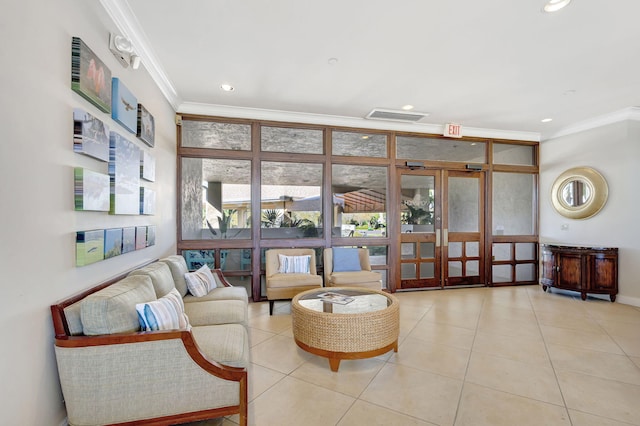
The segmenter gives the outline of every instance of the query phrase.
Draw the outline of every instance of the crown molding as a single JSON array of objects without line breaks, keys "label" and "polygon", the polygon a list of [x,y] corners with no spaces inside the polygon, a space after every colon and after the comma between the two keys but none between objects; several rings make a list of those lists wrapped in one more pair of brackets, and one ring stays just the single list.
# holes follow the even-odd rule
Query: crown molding
[{"label": "crown molding", "polygon": [[[436,134],[443,135],[445,126],[441,124],[417,123],[403,123],[391,121],[369,120],[361,118],[297,112],[219,105],[189,102],[183,102],[178,109],[178,113],[236,118],[271,121],[296,122],[300,123],[380,130],[414,132]],[[504,139],[510,140],[539,141],[540,134],[533,132],[524,132],[468,127],[462,126],[462,136]]]},{"label": "crown molding", "polygon": [[133,44],[135,53],[139,56],[147,71],[165,97],[175,111],[182,102],[173,84],[164,71],[153,51],[150,43],[146,36],[142,30],[139,22],[126,0],[99,0],[103,7],[123,36],[129,38]]},{"label": "crown molding", "polygon": [[607,125],[629,120],[640,121],[640,107],[630,107],[618,111],[596,117],[567,126],[552,134],[546,135],[542,138],[542,141],[553,139],[600,127]]}]

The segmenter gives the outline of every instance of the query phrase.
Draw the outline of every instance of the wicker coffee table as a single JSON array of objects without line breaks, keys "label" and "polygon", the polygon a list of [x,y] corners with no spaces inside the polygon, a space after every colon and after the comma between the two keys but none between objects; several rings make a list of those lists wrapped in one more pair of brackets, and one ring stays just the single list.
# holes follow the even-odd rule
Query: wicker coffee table
[{"label": "wicker coffee table", "polygon": [[292,318],[294,339],[299,347],[308,352],[328,358],[332,371],[338,371],[341,360],[367,358],[384,354],[392,349],[397,353],[399,330],[399,301],[392,295],[381,291],[350,287],[327,287],[303,292],[295,296],[292,301]]}]

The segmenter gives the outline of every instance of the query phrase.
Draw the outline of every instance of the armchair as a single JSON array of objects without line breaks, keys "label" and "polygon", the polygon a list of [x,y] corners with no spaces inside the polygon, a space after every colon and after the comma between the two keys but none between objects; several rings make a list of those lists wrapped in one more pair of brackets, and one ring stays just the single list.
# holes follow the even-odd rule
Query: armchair
[{"label": "armchair", "polygon": [[377,272],[372,272],[370,263],[368,250],[364,248],[325,248],[324,253],[324,278],[325,286],[330,287],[344,286],[355,287],[362,287],[380,290],[382,287],[381,275]]},{"label": "armchair", "polygon": [[[316,271],[315,252],[313,249],[271,249],[266,251],[265,257],[266,269],[265,277],[266,283],[266,293],[269,303],[270,315],[273,315],[274,302],[277,300],[289,300],[299,293],[311,289],[322,287],[322,277],[318,275]],[[288,256],[309,256],[308,271],[298,271],[294,268],[287,271],[282,270],[279,255]]]}]

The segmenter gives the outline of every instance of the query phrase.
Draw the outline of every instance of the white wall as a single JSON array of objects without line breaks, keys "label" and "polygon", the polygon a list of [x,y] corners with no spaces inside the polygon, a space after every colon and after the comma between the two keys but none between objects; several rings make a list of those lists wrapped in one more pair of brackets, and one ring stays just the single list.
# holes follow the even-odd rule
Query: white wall
[{"label": "white wall", "polygon": [[[640,306],[640,188],[640,122],[631,120],[612,124],[547,141],[541,143],[540,170],[540,242],[556,242],[614,247],[619,247],[619,293],[617,301]],[[607,181],[609,189],[609,198],[604,208],[594,217],[583,220],[574,220],[565,218],[556,212],[551,203],[551,188],[556,178],[565,170],[576,166],[589,166],[599,171]],[[567,230],[560,230],[563,224],[569,225]]]},{"label": "white wall", "polygon": [[[1,329],[0,368],[2,395],[0,402],[0,425],[58,425],[66,417],[58,381],[53,346],[53,333],[49,306],[57,301],[146,261],[175,253],[176,217],[175,193],[176,145],[174,113],[142,66],[138,71],[122,68],[108,49],[108,34],[115,29],[98,1],[74,0],[48,1],[23,0],[6,3],[0,18],[0,81],[3,89],[0,103],[2,138],[0,145],[0,225],[1,229],[0,266],[1,275],[0,318]],[[73,153],[72,124],[72,108],[82,107],[108,123],[112,129],[126,135],[125,130],[70,89],[71,36],[80,36],[147,108],[155,118],[156,130],[155,147],[150,150],[156,159],[156,182],[150,186],[157,191],[157,213],[153,216],[110,216],[104,212],[74,212],[73,167],[80,166],[107,173],[107,164]],[[75,267],[75,231],[80,230],[148,224],[158,225],[155,246],[80,268]],[[142,147],[147,147],[131,134],[128,138]]]}]

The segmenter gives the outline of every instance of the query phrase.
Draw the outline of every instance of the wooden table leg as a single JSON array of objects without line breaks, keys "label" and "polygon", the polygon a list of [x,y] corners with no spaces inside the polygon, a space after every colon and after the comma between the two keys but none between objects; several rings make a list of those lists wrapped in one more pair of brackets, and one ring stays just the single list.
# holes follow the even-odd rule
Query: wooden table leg
[{"label": "wooden table leg", "polygon": [[337,358],[331,358],[333,357],[329,358],[330,367],[333,372],[337,372],[338,371],[341,360]]}]

